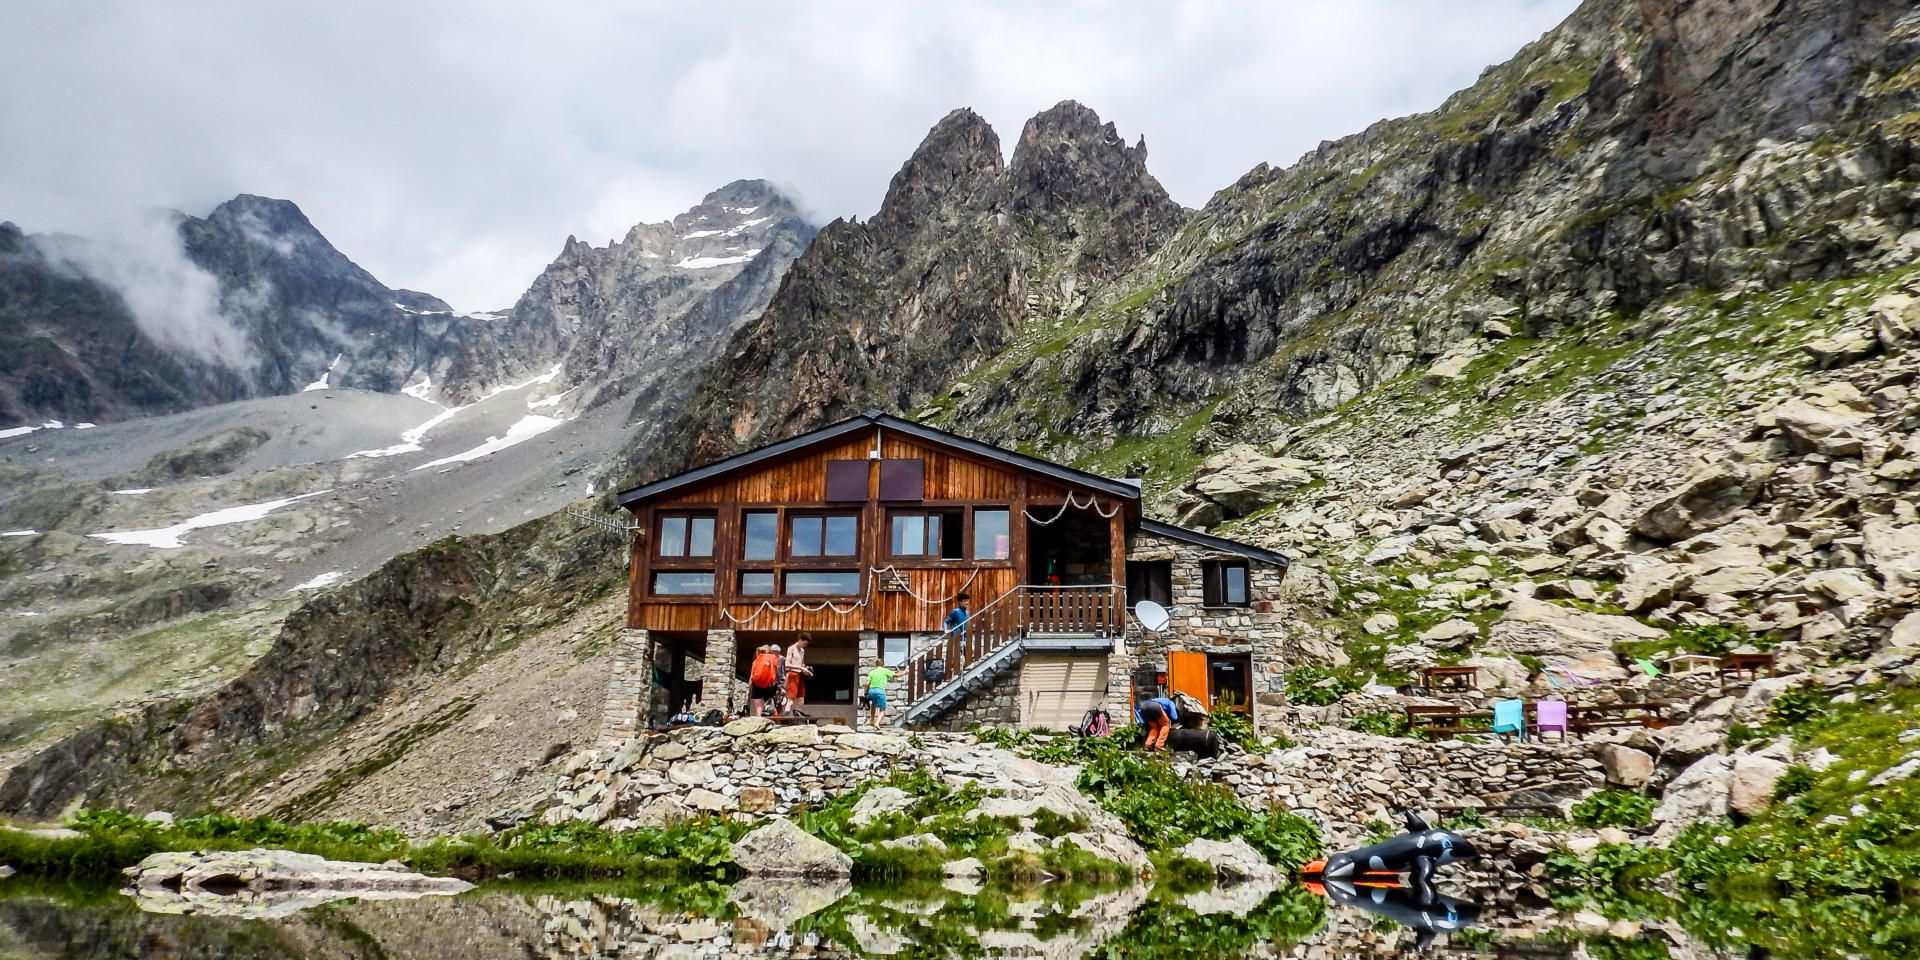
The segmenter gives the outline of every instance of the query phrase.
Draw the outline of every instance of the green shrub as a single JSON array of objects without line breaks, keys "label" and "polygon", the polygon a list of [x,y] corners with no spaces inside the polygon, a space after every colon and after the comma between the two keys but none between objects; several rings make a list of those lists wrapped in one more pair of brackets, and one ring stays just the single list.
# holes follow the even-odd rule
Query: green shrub
[{"label": "green shrub", "polygon": [[1784,771],[1775,784],[1774,797],[1777,801],[1783,801],[1806,792],[1814,786],[1819,776],[1811,767],[1804,764],[1794,764]]},{"label": "green shrub", "polygon": [[1473,829],[1480,829],[1490,826],[1491,822],[1478,807],[1466,807],[1445,818],[1440,822],[1443,828],[1452,830]]},{"label": "green shrub", "polygon": [[1761,732],[1768,735],[1775,735],[1786,732],[1808,722],[1825,716],[1829,709],[1828,695],[1819,685],[1809,683],[1797,685],[1782,691],[1769,704],[1767,717],[1761,727]]},{"label": "green shrub", "polygon": [[1124,822],[1134,839],[1150,850],[1175,848],[1200,837],[1222,840],[1243,837],[1272,862],[1291,870],[1317,855],[1321,844],[1316,825],[1278,808],[1255,813],[1224,785],[1183,780],[1164,757],[1129,751],[1112,741],[1083,741],[1101,745],[1090,748],[1077,784],[1082,791]]},{"label": "green shrub", "polygon": [[1639,828],[1651,824],[1651,815],[1658,803],[1654,798],[1625,790],[1607,789],[1588,796],[1574,805],[1569,815],[1573,823],[1589,827]]},{"label": "green shrub", "polygon": [[1328,669],[1310,665],[1296,668],[1286,674],[1285,687],[1288,698],[1294,704],[1308,706],[1326,706],[1337,702],[1347,694],[1363,689],[1364,682],[1356,677],[1338,674]]},{"label": "green shrub", "polygon": [[1413,730],[1404,713],[1381,711],[1357,715],[1350,719],[1347,725],[1349,729],[1365,733],[1387,736],[1403,737],[1412,736]]}]

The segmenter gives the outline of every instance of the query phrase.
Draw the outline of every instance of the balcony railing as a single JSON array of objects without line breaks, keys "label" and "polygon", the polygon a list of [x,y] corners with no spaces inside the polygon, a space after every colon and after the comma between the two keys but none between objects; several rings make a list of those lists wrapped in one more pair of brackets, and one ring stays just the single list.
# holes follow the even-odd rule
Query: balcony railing
[{"label": "balcony railing", "polygon": [[913,704],[962,674],[973,664],[1025,636],[1079,636],[1112,637],[1124,628],[1124,602],[1118,585],[1074,586],[1020,585],[973,612],[965,624],[946,631],[924,649],[912,655],[905,664],[907,701]]}]

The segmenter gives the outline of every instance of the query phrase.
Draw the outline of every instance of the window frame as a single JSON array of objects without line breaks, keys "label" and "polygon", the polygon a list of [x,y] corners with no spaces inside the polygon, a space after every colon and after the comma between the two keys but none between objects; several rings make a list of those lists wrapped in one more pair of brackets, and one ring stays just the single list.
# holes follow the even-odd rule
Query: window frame
[{"label": "window frame", "polygon": [[[665,568],[687,566],[710,568],[716,566],[716,552],[721,542],[721,525],[716,511],[676,509],[657,511],[652,524],[651,558],[656,566]],[[704,520],[713,525],[706,554],[692,554],[684,552],[692,547],[694,520]],[[681,553],[675,554],[662,553],[667,541],[665,532],[668,522],[676,520],[686,521],[679,540]]]},{"label": "window frame", "polygon": [[[1128,579],[1128,603],[1131,608],[1146,600],[1151,600],[1169,608],[1173,607],[1172,578],[1173,561],[1169,560],[1147,560],[1139,561],[1129,560],[1126,564]],[[1135,590],[1136,577],[1141,589]],[[1164,587],[1156,591],[1155,586]]]},{"label": "window frame", "polygon": [[[719,586],[717,571],[709,565],[701,568],[681,568],[677,567],[657,568],[649,572],[647,586],[649,597],[672,600],[684,600],[695,599],[705,602],[717,596],[717,590]],[[708,578],[708,589],[705,593],[687,592],[661,591],[659,587],[660,577],[665,576],[677,577],[702,575]]]},{"label": "window frame", "polygon": [[[1252,606],[1251,564],[1243,559],[1211,559],[1202,562],[1202,591],[1203,607],[1222,609],[1241,609]],[[1228,598],[1228,579],[1226,574],[1229,569],[1237,569],[1241,572],[1243,597],[1236,601]]]},{"label": "window frame", "polygon": [[[791,567],[779,573],[777,585],[779,596],[789,598],[849,598],[861,596],[865,585],[865,574],[859,569],[846,569],[843,562],[840,566],[816,567]],[[789,586],[790,578],[796,575],[802,576],[825,575],[849,575],[853,576],[852,589],[846,592],[794,592]]]},{"label": "window frame", "polygon": [[[885,535],[884,554],[889,561],[903,561],[914,564],[948,564],[965,563],[970,559],[966,554],[971,528],[971,512],[967,507],[959,505],[928,505],[885,510]],[[895,553],[893,536],[896,520],[919,518],[922,522],[922,540],[927,552],[915,553]],[[958,532],[954,534],[960,556],[944,556],[943,544],[950,523]],[[941,530],[939,537],[928,538],[926,520],[938,516]]]},{"label": "window frame", "polygon": [[[861,510],[803,508],[782,510],[780,549],[780,563],[787,566],[804,567],[844,567],[850,563],[858,563],[861,555]],[[826,521],[830,518],[847,518],[854,522],[852,552],[844,554],[829,554],[825,552],[828,537]],[[800,554],[793,552],[794,540],[794,525],[797,520],[820,518],[822,522],[819,546],[822,552],[814,554]]]},{"label": "window frame", "polygon": [[[967,510],[965,538],[963,542],[969,560],[975,563],[1000,564],[1012,565],[1014,552],[1014,536],[1016,527],[1013,504],[973,505]],[[1006,514],[1006,534],[1008,538],[1007,557],[980,557],[979,551],[977,515],[983,511]]]}]

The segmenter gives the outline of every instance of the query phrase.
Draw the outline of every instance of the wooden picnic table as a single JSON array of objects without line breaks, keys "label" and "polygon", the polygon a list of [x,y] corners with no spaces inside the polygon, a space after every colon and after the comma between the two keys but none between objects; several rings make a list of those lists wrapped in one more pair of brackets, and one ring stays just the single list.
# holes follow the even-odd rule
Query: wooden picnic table
[{"label": "wooden picnic table", "polygon": [[1423,669],[1421,687],[1431,690],[1470,690],[1476,688],[1478,668],[1471,666],[1431,666]]},{"label": "wooden picnic table", "polygon": [[[1406,705],[1404,709],[1409,726],[1416,733],[1431,734],[1490,733],[1492,711],[1466,711],[1455,705]],[[1476,725],[1469,725],[1466,721],[1476,721]]]},{"label": "wooden picnic table", "polygon": [[1720,658],[1717,670],[1722,679],[1731,676],[1738,678],[1744,673],[1751,679],[1757,679],[1764,668],[1768,677],[1776,676],[1776,658],[1774,653],[1729,654]]},{"label": "wooden picnic table", "polygon": [[1673,721],[1665,713],[1673,704],[1661,702],[1623,703],[1570,705],[1568,709],[1569,731],[1576,734],[1598,729],[1640,726],[1657,729],[1671,725]]}]

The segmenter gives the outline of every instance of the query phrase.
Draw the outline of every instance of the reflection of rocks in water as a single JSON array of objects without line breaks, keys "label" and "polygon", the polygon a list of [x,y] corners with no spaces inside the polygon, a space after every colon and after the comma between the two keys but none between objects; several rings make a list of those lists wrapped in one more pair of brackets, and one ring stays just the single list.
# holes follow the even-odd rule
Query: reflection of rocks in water
[{"label": "reflection of rocks in water", "polygon": [[1230,885],[1223,884],[1209,889],[1186,894],[1181,901],[1182,905],[1201,915],[1224,914],[1244,915],[1261,905],[1277,888],[1277,884],[1269,879],[1247,881]]},{"label": "reflection of rocks in water", "polygon": [[750,878],[739,880],[732,888],[730,898],[740,917],[763,923],[771,930],[778,931],[790,928],[795,920],[817,912],[833,904],[851,892],[852,886],[848,879],[806,881],[790,879]]},{"label": "reflection of rocks in water", "polygon": [[127,872],[131,876],[129,892],[142,910],[155,913],[211,915],[258,919],[283,917],[330,902],[347,899],[386,900],[457,894],[472,889],[472,885],[456,878],[428,877],[395,865],[333,861],[317,856],[280,850],[255,849],[238,851],[153,853]]}]

